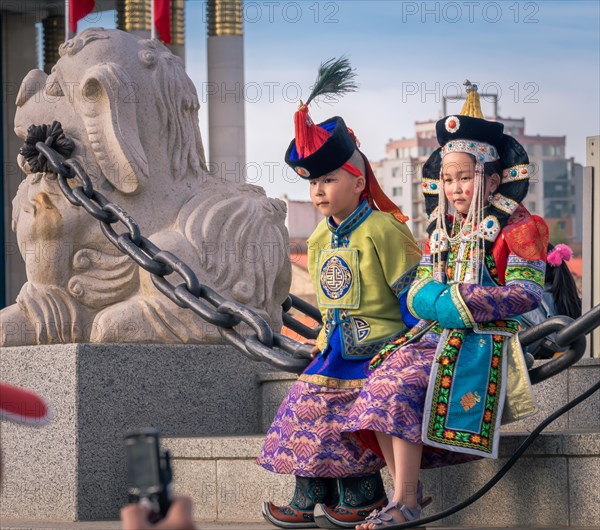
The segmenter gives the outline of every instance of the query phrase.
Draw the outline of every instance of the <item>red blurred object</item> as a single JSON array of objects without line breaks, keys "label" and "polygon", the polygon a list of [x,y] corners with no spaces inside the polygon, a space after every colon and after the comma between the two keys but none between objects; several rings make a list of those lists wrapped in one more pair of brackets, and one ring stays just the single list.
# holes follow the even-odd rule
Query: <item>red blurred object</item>
[{"label": "red blurred object", "polygon": [[45,425],[51,418],[50,410],[44,399],[37,394],[30,390],[0,382],[0,419],[13,421],[31,425]]}]

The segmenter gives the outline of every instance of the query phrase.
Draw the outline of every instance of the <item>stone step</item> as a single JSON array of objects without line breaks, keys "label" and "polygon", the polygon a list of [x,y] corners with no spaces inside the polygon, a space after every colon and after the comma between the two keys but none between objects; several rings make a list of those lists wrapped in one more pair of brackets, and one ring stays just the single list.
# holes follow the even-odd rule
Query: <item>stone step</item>
[{"label": "stone step", "polygon": [[[600,529],[600,430],[581,431],[543,433],[515,465],[494,488],[475,503],[457,514],[443,520],[432,527],[470,527],[483,528],[488,526],[512,528],[519,527],[573,528]],[[260,523],[261,519],[261,503],[267,499],[279,504],[288,502],[295,486],[293,477],[270,473],[255,464],[264,435],[227,437],[165,438],[162,444],[171,451],[173,459],[174,485],[176,491],[192,496],[195,508],[194,517],[201,521]],[[508,433],[502,436],[499,459],[478,461],[457,466],[423,471],[422,478],[426,492],[434,498],[424,515],[429,516],[446,509],[469,497],[496,473],[526,438],[526,434]],[[485,526],[477,526],[486,520]]]},{"label": "stone step", "polygon": [[[537,413],[525,419],[502,427],[503,432],[531,432],[543,420],[597,383],[600,379],[600,358],[584,358],[568,369],[553,377],[533,386],[533,393],[538,409]],[[600,432],[600,392],[597,392],[565,414],[558,418],[547,427],[544,432],[561,432],[582,429]],[[535,367],[540,366],[544,361],[536,361]]]},{"label": "stone step", "polygon": [[[121,527],[118,521],[85,521],[69,523],[60,522],[22,521],[12,521],[0,520],[0,530],[120,530]],[[261,523],[255,523],[207,522],[197,521],[196,526],[197,530],[276,530],[274,526],[265,522]],[[535,527],[529,526],[525,527],[487,526],[458,526],[420,526],[422,530],[432,529],[439,530],[530,530],[534,528],[553,530],[559,530],[563,528],[570,530],[589,530],[589,528],[579,527],[560,527],[555,525],[548,527],[539,526]]]}]

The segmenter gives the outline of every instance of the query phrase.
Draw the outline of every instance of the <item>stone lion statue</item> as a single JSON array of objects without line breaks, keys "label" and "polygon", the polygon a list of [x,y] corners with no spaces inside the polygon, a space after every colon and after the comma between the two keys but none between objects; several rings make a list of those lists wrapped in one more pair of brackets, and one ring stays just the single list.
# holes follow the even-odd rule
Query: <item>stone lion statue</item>
[{"label": "stone lion statue", "polygon": [[[171,251],[193,269],[201,281],[226,297],[252,307],[276,329],[281,326],[281,305],[288,292],[292,272],[287,256],[288,238],[284,223],[286,208],[282,201],[268,198],[261,187],[221,181],[207,171],[198,120],[199,102],[194,85],[185,73],[182,61],[156,40],[145,40],[118,30],[88,29],[60,46],[60,58],[49,76],[35,69],[25,77],[17,98],[15,133],[25,139],[28,127],[60,121],[65,134],[76,145],[71,156],[80,162],[98,191],[127,211],[139,224],[143,235],[163,250]],[[81,342],[120,342],[175,343],[212,342],[219,336],[216,329],[188,310],[178,307],[155,288],[148,273],[117,251],[101,232],[99,223],[81,208],[71,205],[64,197],[52,172],[34,172],[21,154],[18,162],[26,176],[13,201],[12,223],[26,267],[27,279],[15,303],[0,312],[2,346]],[[175,272],[166,279],[176,284],[184,282]],[[127,232],[119,222],[117,232]]]}]

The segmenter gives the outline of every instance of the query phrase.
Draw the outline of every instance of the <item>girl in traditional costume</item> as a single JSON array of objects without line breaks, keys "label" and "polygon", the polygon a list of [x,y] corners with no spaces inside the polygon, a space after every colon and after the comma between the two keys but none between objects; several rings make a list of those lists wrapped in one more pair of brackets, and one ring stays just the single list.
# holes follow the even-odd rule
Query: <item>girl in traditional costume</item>
[{"label": "girl in traditional costume", "polygon": [[[512,420],[534,412],[527,375],[516,335],[519,329],[518,316],[537,307],[543,290],[548,231],[543,219],[529,213],[521,203],[527,193],[530,168],[525,150],[514,138],[503,133],[503,124],[483,119],[475,86],[468,84],[466,102],[461,114],[444,118],[435,125],[440,146],[423,166],[423,189],[430,222],[428,242],[415,281],[407,294],[410,313],[421,319],[406,335],[388,346],[371,362],[372,371],[342,430],[349,442],[358,439],[384,457],[394,481],[394,492],[388,495],[390,503],[382,510],[373,512],[358,529],[367,530],[382,528],[422,517],[418,481],[420,469],[458,463],[482,457],[497,458],[502,412]],[[520,394],[518,406],[504,406],[507,388]],[[514,380],[507,381],[507,372],[519,374]]]},{"label": "girl in traditional costume", "polygon": [[[309,183],[311,200],[325,217],[308,239],[308,262],[324,324],[314,349],[315,359],[299,377],[280,407],[268,432],[258,463],[271,472],[296,475],[296,486],[292,499],[284,507],[265,502],[262,513],[269,522],[283,528],[309,528],[324,524],[326,528],[353,527],[375,509],[385,507],[387,501],[380,470],[386,464],[379,455],[357,442],[342,443],[340,430],[367,377],[369,362],[385,344],[398,337],[417,321],[406,310],[407,289],[414,279],[421,254],[400,210],[385,195],[379,186],[366,157],[360,151],[355,137],[342,118],[336,116],[316,125],[308,115],[308,105],[316,96],[354,87],[349,81],[350,68],[345,60],[325,62],[311,95],[295,114],[295,135],[285,155],[286,163]],[[319,516],[314,511],[317,503],[322,508]]]}]

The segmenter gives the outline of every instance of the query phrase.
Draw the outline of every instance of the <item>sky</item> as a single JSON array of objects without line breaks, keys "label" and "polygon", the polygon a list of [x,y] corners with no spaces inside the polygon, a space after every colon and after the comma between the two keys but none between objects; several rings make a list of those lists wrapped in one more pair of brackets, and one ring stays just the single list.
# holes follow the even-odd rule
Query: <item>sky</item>
[{"label": "sky", "polygon": [[[308,183],[286,170],[282,159],[293,134],[293,115],[300,97],[306,98],[322,61],[346,55],[355,69],[359,89],[332,104],[311,105],[311,115],[316,123],[338,114],[354,129],[363,150],[372,161],[384,158],[388,140],[414,136],[414,122],[441,118],[443,95],[454,97],[465,79],[478,83],[480,90],[499,94],[499,116],[525,119],[527,135],[566,136],[566,155],[585,165],[585,137],[600,134],[600,2],[596,0],[487,1],[483,0],[447,1],[349,0],[326,1],[246,0],[243,9],[244,22],[246,153],[249,181],[264,188],[269,196],[278,197],[285,193],[292,199],[308,200]],[[201,101],[200,126],[208,153],[206,29],[206,1],[186,0],[186,71],[195,84]],[[114,11],[90,14],[78,29],[91,26],[115,27]],[[460,112],[461,101],[448,106],[448,113]],[[483,113],[492,114],[491,102],[483,100]]]}]

